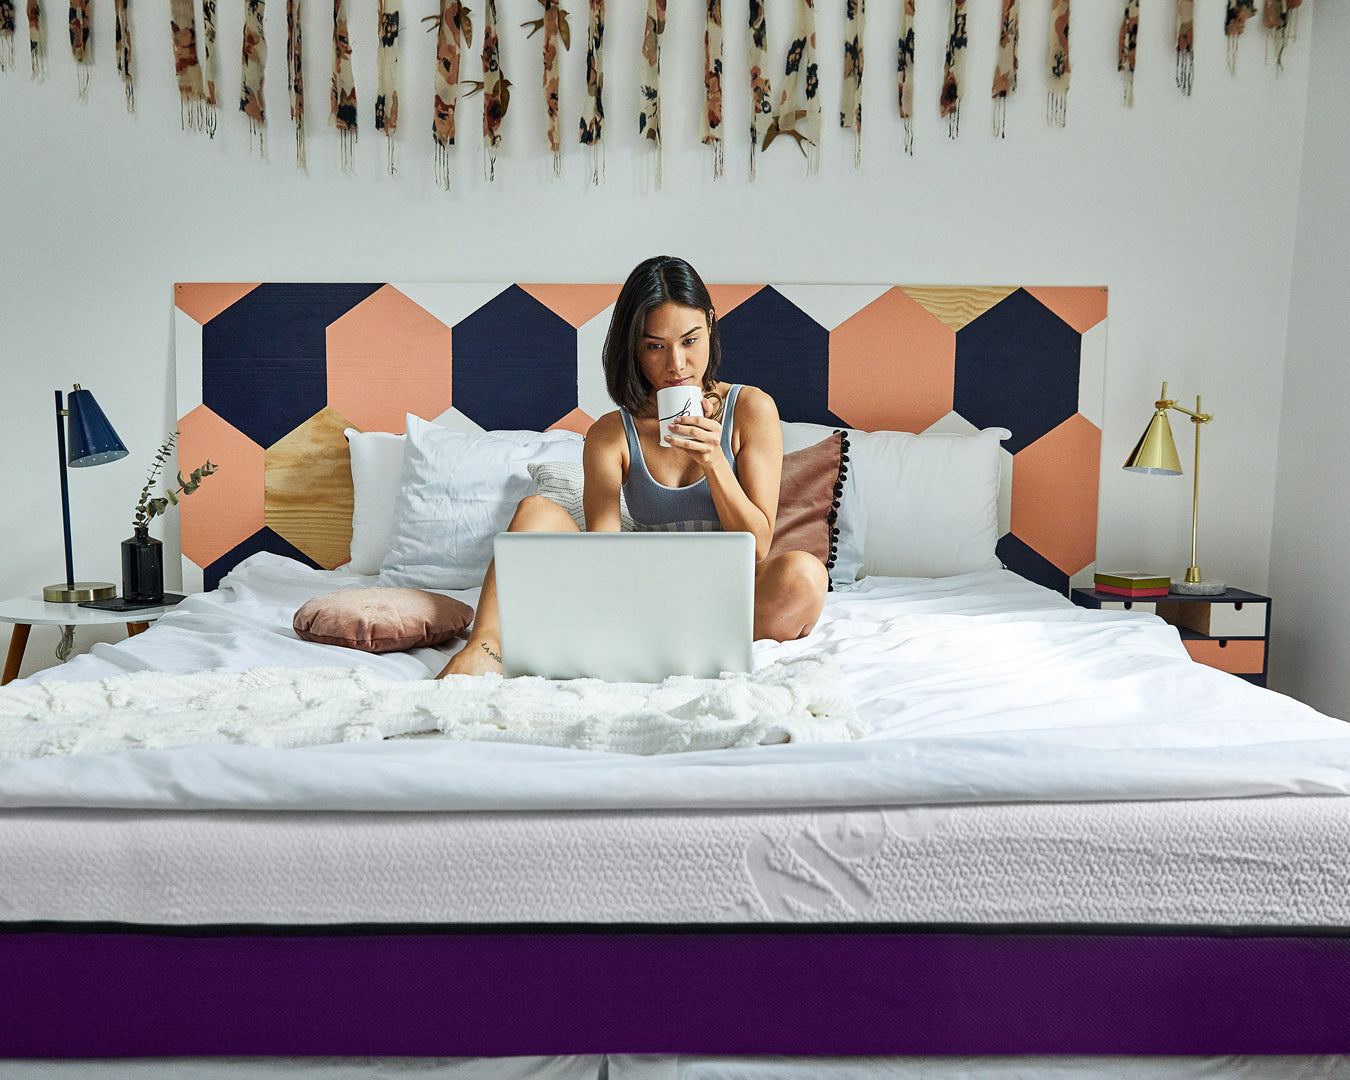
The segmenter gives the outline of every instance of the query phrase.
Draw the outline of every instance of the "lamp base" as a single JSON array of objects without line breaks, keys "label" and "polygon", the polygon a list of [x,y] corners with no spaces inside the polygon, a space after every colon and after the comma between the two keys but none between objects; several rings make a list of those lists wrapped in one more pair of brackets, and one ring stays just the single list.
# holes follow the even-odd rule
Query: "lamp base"
[{"label": "lamp base", "polygon": [[43,591],[43,600],[52,603],[76,603],[93,600],[103,600],[115,597],[118,593],[115,584],[106,582],[93,582],[83,581],[74,583],[74,588],[68,588],[66,583],[62,582],[45,587]]},{"label": "lamp base", "polygon": [[1171,587],[1172,592],[1184,595],[1219,595],[1225,592],[1227,588],[1223,581],[1204,580],[1195,582],[1174,582]]}]

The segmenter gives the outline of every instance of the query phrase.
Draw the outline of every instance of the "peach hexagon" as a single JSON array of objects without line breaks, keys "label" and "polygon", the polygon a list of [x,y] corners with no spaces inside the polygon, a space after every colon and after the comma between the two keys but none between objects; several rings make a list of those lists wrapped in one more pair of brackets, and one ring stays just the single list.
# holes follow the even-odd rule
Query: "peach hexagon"
[{"label": "peach hexagon", "polygon": [[1066,574],[1072,575],[1095,560],[1101,430],[1077,413],[1016,454],[1012,489],[1011,532]]},{"label": "peach hexagon", "polygon": [[427,417],[439,414],[451,405],[451,329],[391,285],[384,286],[326,327],[327,402],[360,430],[404,431],[406,413]]},{"label": "peach hexagon", "polygon": [[867,430],[886,429],[920,432],[952,410],[956,343],[956,332],[897,287],[891,289],[829,332],[829,409],[851,426]]},{"label": "peach hexagon", "polygon": [[342,430],[352,424],[332,408],[325,408],[268,448],[265,453],[265,525],[327,570],[334,568],[349,559],[354,499],[349,450]]},{"label": "peach hexagon", "polygon": [[181,550],[184,557],[203,569],[264,526],[264,449],[202,404],[178,420],[178,458],[182,472],[189,473],[208,460],[219,467],[191,496],[180,503]]}]

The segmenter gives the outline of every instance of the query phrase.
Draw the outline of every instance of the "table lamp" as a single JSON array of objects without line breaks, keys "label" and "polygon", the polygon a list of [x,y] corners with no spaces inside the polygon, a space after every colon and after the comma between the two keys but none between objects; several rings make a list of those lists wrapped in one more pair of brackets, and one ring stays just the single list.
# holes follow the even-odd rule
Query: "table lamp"
[{"label": "table lamp", "polygon": [[128,452],[90,392],[76,383],[64,408],[61,390],[55,391],[55,400],[65,555],[66,581],[43,588],[43,599],[48,602],[67,603],[108,599],[116,596],[116,585],[108,582],[75,582],[73,568],[67,467],[89,467],[126,457]]},{"label": "table lamp", "polygon": [[1180,475],[1182,470],[1166,411],[1171,409],[1189,416],[1195,428],[1195,463],[1193,473],[1193,497],[1191,559],[1183,582],[1173,583],[1172,590],[1177,593],[1196,595],[1218,595],[1227,589],[1222,581],[1203,580],[1196,558],[1198,516],[1200,426],[1211,421],[1214,417],[1201,411],[1201,400],[1197,395],[1195,411],[1188,410],[1166,396],[1167,385],[1164,381],[1159,399],[1155,403],[1155,411],[1145,431],[1124,465],[1126,471],[1158,475]]}]

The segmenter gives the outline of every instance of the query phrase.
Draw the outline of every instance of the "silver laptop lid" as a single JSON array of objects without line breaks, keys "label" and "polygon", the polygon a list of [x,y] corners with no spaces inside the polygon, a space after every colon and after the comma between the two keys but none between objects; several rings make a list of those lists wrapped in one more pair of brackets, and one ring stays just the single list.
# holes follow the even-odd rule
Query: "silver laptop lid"
[{"label": "silver laptop lid", "polygon": [[509,677],[530,674],[559,679],[593,677],[610,681],[657,682],[670,675],[715,677],[724,671],[750,671],[753,665],[754,538],[749,532],[645,533],[499,533],[494,546],[504,675]]}]

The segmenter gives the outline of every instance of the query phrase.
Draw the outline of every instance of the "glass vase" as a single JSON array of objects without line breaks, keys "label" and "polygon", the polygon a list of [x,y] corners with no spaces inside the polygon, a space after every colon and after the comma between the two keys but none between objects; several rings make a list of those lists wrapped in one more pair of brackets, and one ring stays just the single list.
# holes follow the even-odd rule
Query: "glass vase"
[{"label": "glass vase", "polygon": [[161,600],[164,594],[163,581],[163,546],[161,541],[148,535],[148,527],[136,527],[134,536],[121,543],[123,597],[128,600],[145,602]]}]

